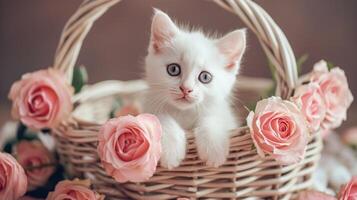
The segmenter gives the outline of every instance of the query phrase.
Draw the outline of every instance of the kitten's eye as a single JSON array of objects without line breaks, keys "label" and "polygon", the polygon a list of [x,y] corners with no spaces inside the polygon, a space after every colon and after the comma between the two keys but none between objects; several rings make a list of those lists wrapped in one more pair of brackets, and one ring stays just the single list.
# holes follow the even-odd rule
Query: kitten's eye
[{"label": "kitten's eye", "polygon": [[212,75],[208,72],[206,71],[202,71],[199,75],[198,80],[199,78],[199,81],[205,84],[209,83],[209,81],[210,83],[212,79]]},{"label": "kitten's eye", "polygon": [[172,63],[168,65],[167,66],[167,73],[171,76],[176,76],[180,75],[181,71],[180,65],[176,63]]}]

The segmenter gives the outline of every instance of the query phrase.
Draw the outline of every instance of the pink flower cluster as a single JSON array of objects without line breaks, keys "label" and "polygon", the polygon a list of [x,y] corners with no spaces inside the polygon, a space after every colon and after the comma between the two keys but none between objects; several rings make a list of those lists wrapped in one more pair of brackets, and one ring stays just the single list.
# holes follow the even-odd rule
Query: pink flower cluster
[{"label": "pink flower cluster", "polygon": [[347,110],[353,101],[353,97],[348,85],[347,79],[344,73],[344,71],[337,67],[333,68],[329,72],[326,61],[322,60],[315,64],[308,84],[303,85],[296,89],[294,96],[292,99],[300,108],[308,121],[310,130],[314,132],[319,130],[323,131],[336,128],[340,126],[342,122],[346,117]]},{"label": "pink flower cluster", "polygon": [[[20,159],[20,163],[16,161],[16,159],[9,154],[0,152],[0,200],[35,199],[30,197],[22,197],[26,192],[28,188],[28,181],[36,186],[40,182],[44,182],[41,180],[47,179],[49,172],[44,172],[40,170],[37,172],[32,172],[26,176],[25,171],[20,164],[24,161],[21,157]],[[95,192],[90,189],[90,182],[87,180],[74,180],[72,181],[66,180],[59,182],[56,186],[55,191],[49,193],[46,199],[49,200],[65,199],[88,200],[104,200],[104,196],[99,194]],[[28,143],[22,143],[23,147],[17,147],[20,148],[26,148],[25,145],[31,145]],[[24,156],[26,158],[30,156]],[[44,178],[40,177],[44,175]],[[43,175],[40,173],[43,172]],[[37,177],[33,176],[37,175]]]},{"label": "pink flower cluster", "polygon": [[11,155],[6,153],[0,153],[0,199],[17,199],[23,195],[26,191],[30,191],[46,184],[49,178],[53,173],[55,168],[54,165],[54,160],[53,156],[39,140],[34,140],[30,141],[26,140],[21,140],[14,146],[12,154],[16,157],[15,158]]},{"label": "pink flower cluster", "polygon": [[338,127],[346,117],[346,113],[353,100],[353,97],[349,89],[346,77],[343,71],[337,67],[329,71],[325,61],[320,61],[315,65],[308,84],[300,85],[296,90],[294,95],[290,101],[281,99],[277,97],[271,97],[258,102],[255,111],[250,113],[247,119],[247,123],[250,129],[251,135],[260,156],[264,156],[265,153],[269,154],[282,164],[290,164],[299,162],[304,156],[310,133],[321,132]]}]

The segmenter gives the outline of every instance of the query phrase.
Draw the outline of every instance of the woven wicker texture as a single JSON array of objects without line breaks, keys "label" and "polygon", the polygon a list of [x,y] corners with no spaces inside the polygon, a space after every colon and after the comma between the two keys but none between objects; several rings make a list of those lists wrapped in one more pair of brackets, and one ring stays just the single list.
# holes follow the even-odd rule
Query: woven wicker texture
[{"label": "woven wicker texture", "polygon": [[[271,157],[261,158],[257,155],[247,127],[242,127],[233,131],[228,160],[223,166],[216,168],[207,167],[198,157],[195,146],[194,138],[188,132],[188,149],[186,157],[181,166],[170,171],[160,167],[152,178],[142,183],[130,183],[119,184],[106,174],[102,168],[96,151],[97,143],[97,135],[102,122],[106,120],[109,113],[114,96],[120,96],[128,101],[138,98],[146,86],[142,80],[127,82],[109,81],[90,86],[74,97],[73,101],[78,107],[74,110],[72,118],[54,131],[57,141],[57,149],[60,155],[61,162],[65,164],[66,170],[74,176],[91,178],[95,189],[113,199],[129,198],[138,199],[173,199],[179,197],[221,199],[289,199],[299,190],[307,188],[311,185],[311,176],[318,162],[322,145],[321,139],[318,135],[312,139],[308,145],[305,159],[296,165],[281,166]],[[297,74],[295,57],[284,34],[267,13],[255,3],[249,0],[215,0],[214,2],[226,10],[235,14],[243,21],[258,38],[268,58],[275,66],[278,85],[276,94],[284,98],[289,98],[297,82]],[[61,70],[67,74],[67,78],[71,81],[71,75],[84,39],[95,21],[109,8],[120,0],[92,0],[83,2],[64,27],[56,53],[53,67]]]}]

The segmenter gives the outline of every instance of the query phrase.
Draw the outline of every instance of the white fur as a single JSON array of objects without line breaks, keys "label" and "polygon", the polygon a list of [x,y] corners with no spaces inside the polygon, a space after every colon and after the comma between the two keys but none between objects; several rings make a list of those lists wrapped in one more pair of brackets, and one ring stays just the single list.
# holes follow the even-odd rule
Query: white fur
[{"label": "white fur", "polygon": [[[145,65],[146,80],[150,86],[145,99],[145,112],[153,113],[159,117],[164,131],[162,142],[163,152],[160,160],[161,165],[170,169],[178,166],[185,156],[186,150],[186,141],[185,130],[194,130],[198,153],[201,159],[211,166],[218,166],[224,163],[229,151],[229,141],[230,131],[239,125],[232,110],[230,103],[230,97],[239,69],[239,64],[245,48],[245,32],[241,30],[234,31],[219,39],[212,39],[197,31],[193,32],[185,31],[177,27],[166,14],[161,11],[156,10],[153,20],[151,34],[151,39]],[[166,68],[169,63],[177,63],[182,67],[180,76],[169,76]],[[209,71],[213,77],[211,83],[203,84],[197,79],[201,71]],[[194,90],[187,97],[187,101],[176,100],[182,95],[179,86],[184,86]]]}]

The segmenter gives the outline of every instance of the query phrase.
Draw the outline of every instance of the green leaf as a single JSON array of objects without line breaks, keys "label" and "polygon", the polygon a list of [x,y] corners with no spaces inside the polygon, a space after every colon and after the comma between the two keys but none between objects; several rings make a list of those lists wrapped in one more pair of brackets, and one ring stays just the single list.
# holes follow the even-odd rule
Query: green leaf
[{"label": "green leaf", "polygon": [[350,146],[352,147],[351,148],[355,151],[357,152],[357,145],[355,144]]},{"label": "green leaf", "polygon": [[330,70],[336,66],[331,62],[329,61],[325,61],[327,62],[327,66],[329,70]]},{"label": "green leaf", "polygon": [[30,132],[26,133],[22,139],[25,140],[29,140],[30,141],[35,140],[39,140],[38,135],[37,137],[37,133],[28,133]]},{"label": "green leaf", "polygon": [[88,81],[88,75],[85,67],[83,66],[79,66],[81,67],[75,67],[73,72],[72,85],[74,88],[76,93],[80,92],[82,88]]},{"label": "green leaf", "polygon": [[35,140],[39,139],[37,135],[37,133],[30,132],[27,127],[27,126],[20,122],[18,125],[17,131],[16,134],[16,141],[27,140]]},{"label": "green leaf", "polygon": [[[269,59],[268,61],[268,65],[272,75],[274,81],[272,87],[267,91],[266,92],[266,97],[274,96],[275,95],[275,91],[277,86],[277,82],[275,66],[273,64]],[[302,69],[302,65],[305,63],[309,56],[307,55],[309,54],[303,54],[302,56],[297,59],[297,68],[298,74],[300,74]]]},{"label": "green leaf", "polygon": [[14,139],[7,141],[7,142],[4,146],[3,151],[10,154],[12,153],[12,148],[15,143],[16,143],[16,139]]},{"label": "green leaf", "polygon": [[297,60],[297,69],[298,75],[300,75],[302,71],[302,65],[305,63],[309,56],[308,54],[304,54],[299,58]]},{"label": "green leaf", "polygon": [[27,126],[20,122],[19,122],[16,133],[16,138],[17,140],[21,140],[23,139],[25,135],[27,130]]},{"label": "green leaf", "polygon": [[123,100],[120,98],[116,98],[114,102],[113,103],[111,111],[109,115],[110,118],[115,118],[115,114],[118,109],[123,106]]},{"label": "green leaf", "polygon": [[250,111],[254,111],[256,107],[256,103],[255,102],[252,102],[248,103],[245,107],[246,109]]}]

